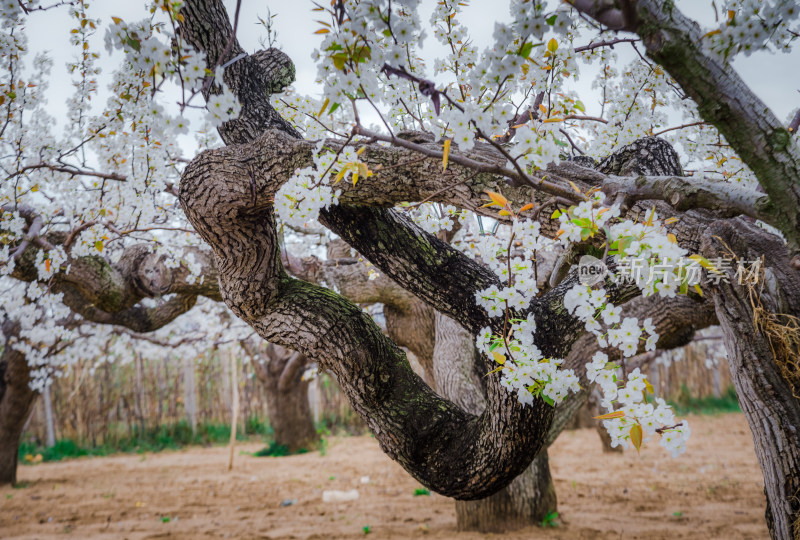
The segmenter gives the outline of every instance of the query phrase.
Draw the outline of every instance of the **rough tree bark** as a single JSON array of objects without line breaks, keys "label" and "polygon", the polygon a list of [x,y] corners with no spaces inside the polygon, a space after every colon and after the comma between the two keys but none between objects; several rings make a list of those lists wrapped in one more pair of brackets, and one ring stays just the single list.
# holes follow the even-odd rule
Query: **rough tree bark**
[{"label": "rough tree bark", "polygon": [[[705,49],[703,32],[697,23],[688,18],[671,2],[644,0],[619,6],[613,2],[594,0],[569,0],[572,5],[614,30],[633,31],[642,38],[648,56],[663,66],[698,107],[701,116],[716,127],[745,163],[752,169],[768,198],[752,206],[758,211],[745,214],[759,218],[779,228],[786,238],[789,248],[740,219],[712,224],[704,240],[703,250],[708,254],[731,255],[750,261],[764,255],[766,283],[756,291],[739,285],[722,285],[715,290],[714,299],[729,351],[732,377],[752,432],[764,478],[768,503],[767,520],[772,538],[784,540],[800,536],[798,509],[800,493],[799,454],[800,409],[791,388],[793,382],[791,370],[780,370],[775,366],[794,366],[799,353],[796,326],[800,311],[797,283],[800,258],[800,150],[791,133],[750,89],[728,63],[710,55]],[[680,204],[682,196],[679,192],[675,200]]]},{"label": "rough tree bark", "polygon": [[733,257],[744,263],[763,260],[761,271],[756,274],[759,283],[742,282],[736,274],[737,264],[727,271],[727,283],[722,281],[714,295],[717,315],[723,331],[732,378],[741,408],[748,420],[754,441],[756,454],[764,476],[767,500],[766,519],[773,539],[800,539],[800,401],[800,278],[779,238],[744,220],[737,223],[722,223],[711,226],[704,243],[705,257]]},{"label": "rough tree bark", "polygon": [[269,343],[263,355],[251,354],[257,377],[267,390],[267,407],[270,424],[274,430],[275,443],[286,447],[291,454],[302,450],[312,450],[318,446],[319,436],[314,426],[308,395],[309,381],[302,380],[302,374],[309,362],[305,355]]},{"label": "rough tree bark", "polygon": [[[500,532],[517,529],[533,524],[541,523],[548,513],[556,511],[557,501],[555,489],[549,468],[547,449],[543,448],[528,467],[507,486],[487,498],[469,501],[455,501],[457,524],[459,531],[476,530],[482,532]],[[437,312],[433,366],[437,392],[471,414],[480,415],[486,407],[485,390],[481,382],[483,375],[477,369],[480,363],[476,357],[479,353],[474,344],[474,336],[453,320]]]},{"label": "rough tree bark", "polygon": [[38,394],[29,387],[29,367],[24,354],[14,349],[11,344],[19,332],[19,325],[8,320],[3,323],[3,333],[5,337],[5,342],[0,363],[0,486],[7,484],[15,485],[17,481],[17,464],[20,439],[24,426],[30,414]]},{"label": "rough tree bark", "polygon": [[[272,207],[275,190],[308,156],[290,141],[296,138],[283,125],[270,132],[274,116],[258,78],[244,76],[259,60],[256,56],[237,61],[225,74],[225,81],[247,106],[243,118],[220,130],[228,148],[202,153],[187,168],[181,180],[180,199],[189,220],[213,249],[223,299],[265,339],[296,349],[318,360],[322,368],[333,371],[354,407],[370,427],[386,453],[403,465],[412,475],[438,492],[461,499],[484,498],[506,485],[529,464],[545,440],[554,411],[538,402],[524,408],[500,386],[498,376],[487,377],[487,407],[480,416],[470,415],[435,394],[413,374],[402,354],[359,309],[334,293],[287,277],[280,261]],[[348,203],[386,205],[401,200],[418,200],[408,196],[410,176],[393,188],[384,178],[357,194],[345,189],[339,205],[322,212],[321,221],[402,286],[472,332],[488,325],[503,330],[475,304],[475,291],[497,283],[496,277],[446,244],[425,233],[397,211]],[[546,356],[564,357],[584,329],[564,309],[562,297],[575,281],[574,275],[532,302],[529,311],[540,321],[535,343]],[[232,30],[221,4],[210,0],[187,2],[185,34],[189,41],[203,50],[212,65],[229,59],[219,57],[228,47]],[[636,289],[605,284],[611,301],[620,305],[636,295]],[[603,183],[604,174],[576,166],[562,169]],[[362,156],[378,159],[382,153],[403,154],[372,145]],[[491,362],[482,358],[482,369],[491,370]],[[400,167],[391,175],[407,175]],[[451,155],[451,163],[465,160]],[[687,212],[682,223],[693,221]],[[420,160],[430,167],[435,160]],[[559,194],[571,191],[558,187]]]}]

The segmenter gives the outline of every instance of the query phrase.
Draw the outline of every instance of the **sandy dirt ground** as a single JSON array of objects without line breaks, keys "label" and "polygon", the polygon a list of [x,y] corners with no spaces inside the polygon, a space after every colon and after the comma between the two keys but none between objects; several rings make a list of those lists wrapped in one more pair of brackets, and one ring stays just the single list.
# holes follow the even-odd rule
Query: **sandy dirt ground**
[{"label": "sandy dirt ground", "polygon": [[[746,422],[740,413],[713,417],[690,417],[693,432],[688,453],[674,460],[653,441],[641,454],[603,455],[596,431],[589,429],[566,432],[556,442],[550,453],[562,524],[555,528],[530,527],[521,531],[496,535],[457,532],[453,501],[439,495],[413,496],[419,484],[382,453],[371,436],[331,438],[325,454],[316,453],[280,458],[256,458],[241,452],[253,452],[263,446],[254,442],[238,446],[234,471],[227,472],[228,448],[218,447],[159,453],[83,459],[21,467],[19,477],[26,487],[0,489],[0,538],[107,538],[111,539],[200,538],[324,539],[365,537],[364,526],[369,526],[368,538],[456,538],[460,540],[483,538],[617,539],[706,538],[733,539],[766,538],[763,485]],[[322,490],[346,490],[359,489],[356,502],[323,503]],[[285,500],[297,500],[289,506],[280,505]]]}]

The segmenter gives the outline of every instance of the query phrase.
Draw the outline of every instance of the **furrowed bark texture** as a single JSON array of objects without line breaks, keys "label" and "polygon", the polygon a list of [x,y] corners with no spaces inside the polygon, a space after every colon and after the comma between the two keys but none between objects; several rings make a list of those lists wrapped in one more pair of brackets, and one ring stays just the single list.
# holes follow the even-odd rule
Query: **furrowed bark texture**
[{"label": "furrowed bark texture", "polygon": [[[800,250],[800,149],[792,138],[792,134],[751,90],[728,63],[709,55],[703,48],[707,40],[698,24],[684,15],[672,1],[640,0],[627,12],[614,2],[590,0],[569,0],[574,7],[615,30],[635,31],[642,39],[648,56],[664,68],[698,106],[698,110],[703,119],[713,124],[742,159],[754,172],[770,199],[758,201],[756,214],[746,213],[752,217],[758,217],[779,228],[786,238],[793,252]],[[737,191],[731,190],[735,205],[745,202]]]},{"label": "furrowed bark texture", "polygon": [[[463,531],[474,530],[482,532],[502,532],[540,523],[551,512],[555,512],[557,507],[555,488],[550,473],[546,447],[540,451],[528,467],[507,486],[491,496],[479,500],[455,502],[458,529]],[[474,344],[474,336],[453,320],[436,312],[435,346],[433,353],[433,365],[437,392],[471,414],[481,414],[486,406],[482,381],[483,374],[476,369],[481,365],[478,352]]]},{"label": "furrowed bark texture", "polygon": [[[423,483],[444,494],[465,499],[486,496],[507,484],[528,465],[538,450],[553,413],[546,405],[524,408],[501,387],[496,376],[488,384],[489,407],[480,417],[469,415],[434,393],[411,369],[402,352],[385,336],[369,317],[356,306],[331,291],[287,277],[281,263],[271,203],[251,171],[252,162],[243,157],[222,160],[217,167],[198,167],[198,160],[189,165],[181,181],[180,199],[188,218],[214,250],[221,295],[228,305],[264,338],[306,354],[334,373],[357,411],[372,430],[384,450]],[[231,34],[219,31],[226,26],[205,27],[203,40],[188,36],[197,29],[191,18],[211,20],[224,10],[218,1],[195,1],[184,15],[190,22],[182,28],[191,42],[209,51],[224,49]],[[220,130],[227,144],[253,140],[255,134],[244,127]],[[227,82],[237,95],[253,91],[248,81],[231,76]],[[276,163],[261,163],[262,170],[272,171]],[[362,226],[358,219],[349,225],[354,231]],[[235,153],[238,147],[227,148]]]},{"label": "furrowed bark texture", "polygon": [[765,220],[778,227],[784,234],[793,250],[800,250],[800,150],[787,129],[761,100],[749,88],[730,65],[709,56],[703,49],[704,39],[699,25],[682,14],[673,3],[653,0],[640,0],[637,4],[637,22],[636,31],[642,38],[649,56],[665,68],[681,87],[697,104],[700,115],[718,129],[741,158],[753,171],[767,194],[770,202],[762,208]]},{"label": "furrowed bark texture", "polygon": [[[152,253],[147,245],[135,245],[125,249],[118,262],[112,263],[100,256],[69,257],[69,273],[62,269],[55,274],[47,284],[52,291],[64,293],[63,303],[91,322],[123,326],[137,332],[150,332],[162,327],[190,309],[195,305],[198,296],[205,296],[214,300],[221,300],[218,289],[216,271],[210,252],[197,249],[188,251],[202,268],[202,279],[189,281],[190,271],[184,266],[169,268],[164,263],[164,258]],[[38,272],[35,266],[36,254],[41,248],[32,244],[18,261],[11,276],[22,281],[32,282],[38,280]],[[139,303],[145,298],[157,298],[170,294],[176,294],[170,300],[162,301],[155,307],[145,307]],[[47,237],[51,244],[64,243],[64,235],[57,234]]]},{"label": "furrowed bark texture", "polygon": [[[544,442],[554,410],[539,400],[525,408],[500,385],[497,373],[486,378],[486,409],[476,417],[437,395],[412,372],[403,354],[359,308],[330,290],[289,278],[282,267],[272,207],[275,192],[296,168],[307,163],[308,150],[299,151],[293,134],[275,115],[268,103],[265,88],[272,88],[268,71],[257,77],[247,70],[256,65],[244,58],[225,71],[225,80],[244,104],[243,121],[228,123],[219,131],[228,148],[203,153],[188,166],[181,181],[180,199],[187,216],[201,236],[213,247],[221,296],[236,314],[249,323],[263,338],[306,354],[334,373],[355,409],[372,430],[384,451],[424,484],[446,495],[463,499],[483,498],[503,487],[527,467]],[[421,231],[402,214],[384,208],[399,196],[389,183],[378,180],[355,199],[345,189],[340,204],[323,212],[321,220],[401,286],[474,333],[485,326],[501,327],[475,305],[474,292],[497,281],[489,272],[445,243]],[[585,329],[564,310],[562,297],[576,280],[574,274],[533,302],[530,309],[538,321],[537,344],[545,356],[564,357]],[[219,0],[192,0],[184,14],[188,21],[181,29],[189,41],[206,52],[213,63],[228,46],[231,30]],[[619,305],[636,295],[636,289],[607,286],[611,301]],[[603,174],[574,165],[568,170],[595,180]],[[483,357],[479,369],[487,373],[494,366]],[[235,41],[231,51],[240,51]]]},{"label": "furrowed bark texture", "polygon": [[800,538],[800,400],[800,278],[796,269],[792,268],[788,254],[780,239],[740,219],[738,223],[722,223],[712,226],[706,237],[704,256],[728,257],[732,254],[740,260],[750,262],[763,257],[763,271],[757,285],[740,284],[734,269],[726,274],[730,283],[721,283],[714,297],[717,315],[723,330],[732,378],[740,404],[752,431],[757,457],[764,476],[767,501],[766,519],[773,538],[783,540]]},{"label": "furrowed bark texture", "polygon": [[20,440],[24,426],[29,416],[38,393],[29,388],[29,367],[24,354],[16,350],[11,345],[11,341],[19,334],[19,324],[6,321],[3,325],[3,330],[6,340],[0,361],[0,486],[8,484],[15,485],[17,480],[17,467],[18,451]]}]

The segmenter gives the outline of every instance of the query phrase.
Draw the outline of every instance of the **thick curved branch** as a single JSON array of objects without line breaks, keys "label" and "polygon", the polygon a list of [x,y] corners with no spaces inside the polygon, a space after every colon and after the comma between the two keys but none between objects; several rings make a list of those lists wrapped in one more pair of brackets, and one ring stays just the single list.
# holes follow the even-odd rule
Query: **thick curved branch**
[{"label": "thick curved branch", "polygon": [[[674,4],[653,0],[639,0],[636,4],[636,16],[633,26],[626,24],[621,10],[612,8],[613,2],[593,0],[579,1],[572,0],[571,5],[615,29],[631,29],[641,36],[648,55],[665,68],[681,87],[696,103],[701,116],[716,127],[745,163],[752,169],[769,198],[770,204],[761,207],[759,212],[769,218],[764,220],[780,229],[793,249],[800,249],[800,149],[792,138],[792,134],[749,88],[730,65],[708,54],[703,47],[705,38],[698,24],[686,17]],[[613,20],[600,20],[613,15]]]},{"label": "thick curved branch", "polygon": [[[367,142],[361,158],[375,174],[368,179],[363,179],[354,186],[346,182],[337,183],[340,204],[388,207],[405,202],[431,201],[449,204],[496,218],[496,212],[483,207],[487,200],[486,191],[501,192],[516,209],[532,201],[541,204],[549,199],[549,193],[557,193],[571,201],[582,200],[568,183],[573,183],[585,192],[592,187],[600,187],[613,199],[622,193],[629,203],[644,200],[678,201],[672,207],[681,211],[701,207],[718,212],[719,217],[742,214],[771,223],[774,219],[769,200],[764,194],[705,177],[683,177],[671,172],[669,180],[661,178],[667,172],[654,170],[645,176],[634,168],[620,168],[636,158],[635,153],[642,149],[652,150],[667,147],[680,167],[675,152],[661,139],[645,138],[620,149],[593,170],[569,161],[550,166],[532,179],[534,186],[521,184],[513,174],[503,174],[505,158],[488,145],[478,143],[468,157],[452,149],[447,171],[441,171],[441,146],[434,143],[413,143],[397,138],[397,143],[414,147],[389,147]],[[297,169],[311,166],[315,142],[298,139],[280,130],[267,131],[250,144],[221,148],[203,153],[193,162],[194,174],[218,173],[221,165],[232,160],[241,162],[252,179],[254,198],[264,205],[272,204],[279,188]],[[342,141],[329,139],[324,143],[331,149],[341,148]],[[634,180],[619,177],[631,175],[643,176]],[[550,188],[542,189],[545,182]]]},{"label": "thick curved branch", "polygon": [[[186,250],[185,257],[191,257],[201,268],[200,277],[195,278],[184,264],[174,269],[167,267],[163,256],[152,253],[147,245],[139,244],[125,249],[116,263],[111,263],[101,256],[69,257],[65,265],[51,277],[49,284],[53,292],[64,292],[64,302],[74,311],[92,322],[124,326],[138,332],[148,332],[163,326],[192,307],[199,295],[215,300],[220,300],[215,267],[209,252],[194,248]],[[35,262],[39,246],[30,244],[17,263],[11,276],[22,281],[32,282],[39,279]],[[157,298],[175,293],[175,298],[154,307],[141,306],[141,301],[146,298]],[[48,237],[55,245],[64,241],[64,235],[56,234]]]},{"label": "thick curved branch", "polygon": [[[479,416],[471,415],[436,395],[411,369],[405,357],[362,310],[334,292],[287,276],[283,268],[273,214],[273,195],[294,170],[310,162],[311,145],[274,130],[251,143],[203,153],[186,168],[180,183],[180,200],[189,220],[214,250],[221,295],[234,312],[254,328],[263,338],[306,354],[334,374],[356,410],[369,425],[384,451],[425,484],[440,493],[462,499],[482,498],[502,488],[527,466],[541,447],[554,411],[539,399],[527,408],[501,386],[497,373],[486,377],[487,409]],[[497,279],[462,254],[420,230],[406,218],[386,209],[349,205],[354,202],[385,206],[408,199],[408,188],[417,189],[410,164],[402,162],[395,169],[381,168],[398,181],[396,188],[385,178],[366,188],[358,186],[359,198],[352,197],[349,187],[342,195],[342,204],[326,211],[321,218],[384,272],[423,300],[457,318],[462,325],[474,331],[493,322],[475,306],[474,293]],[[581,323],[567,313],[561,298],[577,279],[572,276],[531,304],[538,323],[537,344],[545,356],[563,357],[584,330]],[[224,128],[219,131],[227,144],[254,141],[257,134],[245,128]],[[195,0],[187,18],[200,16],[205,11],[225,13],[219,0]],[[226,81],[240,95],[253,90],[238,71],[226,70]],[[620,304],[639,292],[635,288],[607,287],[612,302]],[[405,150],[370,147],[362,156],[368,160],[378,155],[402,156]],[[218,48],[230,36],[211,27],[199,42],[210,41]],[[426,182],[441,182],[440,164],[414,158],[428,168]],[[480,358],[485,373],[493,367],[488,359]],[[270,113],[257,121],[270,128]],[[191,22],[189,32],[204,26]],[[440,183],[425,196],[442,189]]]}]

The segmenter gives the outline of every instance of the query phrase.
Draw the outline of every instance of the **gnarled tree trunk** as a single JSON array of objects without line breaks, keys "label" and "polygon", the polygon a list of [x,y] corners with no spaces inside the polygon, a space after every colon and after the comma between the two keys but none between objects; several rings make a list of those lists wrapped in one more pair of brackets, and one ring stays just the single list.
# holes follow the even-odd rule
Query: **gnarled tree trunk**
[{"label": "gnarled tree trunk", "polygon": [[17,478],[17,466],[18,452],[21,434],[38,395],[29,385],[30,378],[29,367],[24,354],[11,346],[11,340],[19,333],[19,325],[11,322],[7,321],[3,324],[3,331],[6,341],[0,361],[0,485],[16,484]]},{"label": "gnarled tree trunk", "polygon": [[267,391],[267,406],[270,423],[274,431],[275,444],[286,446],[290,454],[302,450],[311,450],[317,447],[319,438],[313,423],[313,418],[308,396],[309,382],[302,380],[302,374],[308,362],[306,356],[270,343],[264,356],[266,360],[262,363],[256,359],[254,363],[257,376]]},{"label": "gnarled tree trunk", "polygon": [[[469,501],[456,500],[455,504],[458,529],[462,531],[502,532],[540,523],[551,512],[555,512],[557,507],[555,488],[550,473],[546,447],[539,452],[530,465],[506,487],[486,498]],[[474,345],[474,337],[456,322],[440,313],[436,313],[436,337],[433,355],[433,367],[437,392],[471,414],[480,415],[486,406],[485,389],[481,383],[481,374],[475,370],[479,364],[474,356],[479,354]]]},{"label": "gnarled tree trunk", "polygon": [[740,283],[736,274],[737,262],[727,273],[728,283],[720,282],[714,296],[717,315],[724,334],[731,374],[741,408],[747,418],[753,436],[756,454],[763,473],[767,500],[766,519],[772,538],[786,540],[800,538],[800,401],[800,290],[800,276],[793,266],[783,243],[779,238],[744,220],[737,224],[721,223],[710,228],[704,244],[705,257],[735,257],[744,264],[764,258],[757,284]]}]

